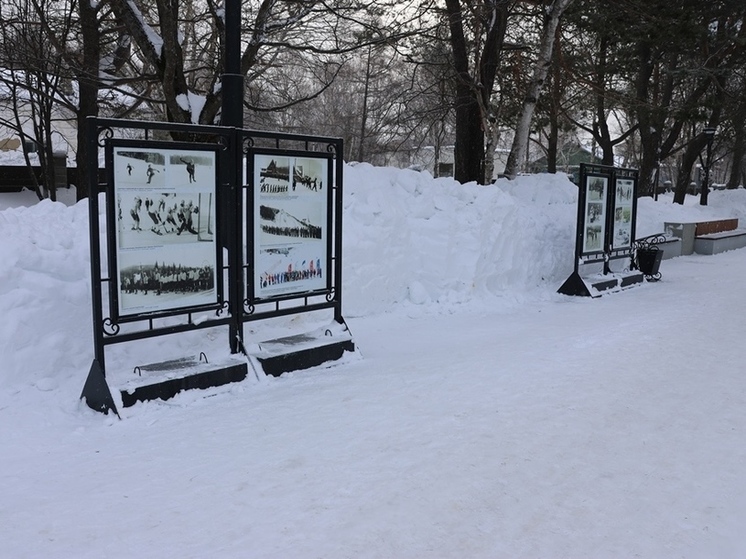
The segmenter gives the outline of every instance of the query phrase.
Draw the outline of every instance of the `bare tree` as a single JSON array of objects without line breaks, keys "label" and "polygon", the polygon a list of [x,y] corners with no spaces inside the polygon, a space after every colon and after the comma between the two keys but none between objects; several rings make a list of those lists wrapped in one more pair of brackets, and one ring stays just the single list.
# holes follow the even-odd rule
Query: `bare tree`
[{"label": "bare tree", "polygon": [[735,94],[731,97],[729,105],[730,111],[729,119],[733,137],[731,157],[732,157],[731,166],[726,185],[727,189],[735,189],[746,183],[746,78],[742,73],[735,74]]},{"label": "bare tree", "polygon": [[[15,130],[21,139],[27,166],[31,169],[29,146],[33,146],[41,169],[41,177],[29,173],[37,195],[40,199],[47,198],[56,199],[56,181],[54,165],[54,121],[63,118],[59,101],[64,96],[64,59],[47,41],[44,25],[34,5],[27,2],[16,1],[4,6],[5,23],[0,27],[3,71],[0,78],[5,85],[13,118],[2,123]],[[48,18],[54,19],[61,32],[69,35],[71,31],[71,22],[65,11],[59,11],[57,2],[50,0],[43,5]]]},{"label": "bare tree", "polygon": [[[485,130],[496,121],[491,101],[505,36],[508,17],[514,5],[514,1],[498,0],[488,0],[476,2],[465,2],[458,0],[445,0],[445,11],[450,31],[450,41],[456,78],[454,110],[456,114],[455,163],[454,177],[461,182],[476,181],[482,183],[489,182],[490,177],[485,177]],[[492,151],[487,155],[492,159]]]},{"label": "bare tree", "polygon": [[519,163],[524,160],[526,154],[529,132],[533,115],[540,93],[544,85],[551,63],[556,34],[560,20],[564,12],[573,0],[553,0],[546,8],[546,14],[541,39],[533,72],[526,94],[523,100],[523,109],[517,124],[511,150],[505,170],[505,175],[511,178],[517,174]]},{"label": "bare tree", "polygon": [[[190,5],[187,10],[183,4],[166,0],[156,0],[151,10],[144,0],[110,0],[117,18],[122,22],[137,48],[136,53],[144,67],[152,69],[160,83],[166,117],[173,122],[216,123],[221,106],[221,79],[223,74],[224,46],[223,41],[225,25],[223,9],[213,0],[209,0],[203,5]],[[241,57],[241,72],[246,78],[247,90],[261,86],[261,78],[271,70],[281,53],[290,50],[308,53],[307,63],[312,62],[322,67],[330,62],[328,58],[361,46],[354,32],[366,25],[368,14],[379,12],[386,7],[381,3],[372,6],[356,0],[337,0],[333,2],[284,0],[264,0],[243,4],[243,51]],[[313,90],[302,93],[301,98],[311,97],[328,84],[318,84]],[[183,37],[192,37],[185,43]]]}]

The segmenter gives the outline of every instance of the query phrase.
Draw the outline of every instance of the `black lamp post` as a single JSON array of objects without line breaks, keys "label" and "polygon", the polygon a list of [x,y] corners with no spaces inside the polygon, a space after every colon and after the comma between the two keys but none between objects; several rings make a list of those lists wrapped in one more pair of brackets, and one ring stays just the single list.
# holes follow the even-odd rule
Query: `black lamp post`
[{"label": "black lamp post", "polygon": [[225,38],[224,65],[225,71],[222,77],[222,108],[221,125],[240,128],[243,124],[243,101],[244,85],[241,70],[241,0],[225,0]]},{"label": "black lamp post", "polygon": [[713,127],[707,127],[702,131],[705,135],[707,143],[706,156],[704,164],[704,175],[701,190],[700,205],[706,206],[708,202],[709,180],[712,151],[712,146],[716,129]]},{"label": "black lamp post", "polygon": [[[229,271],[228,294],[232,307],[230,311],[232,318],[230,325],[229,340],[231,353],[241,352],[240,341],[243,336],[238,318],[242,311],[243,291],[241,267],[235,264],[242,258],[239,237],[228,233],[239,229],[233,222],[239,219],[235,210],[240,207],[241,188],[239,182],[241,175],[241,159],[234,149],[231,154],[221,158],[221,173],[225,188],[222,197],[222,207],[223,241],[231,264]],[[243,128],[243,107],[244,81],[241,72],[241,0],[225,0],[224,72],[222,76],[222,100],[220,125],[226,127]]]}]

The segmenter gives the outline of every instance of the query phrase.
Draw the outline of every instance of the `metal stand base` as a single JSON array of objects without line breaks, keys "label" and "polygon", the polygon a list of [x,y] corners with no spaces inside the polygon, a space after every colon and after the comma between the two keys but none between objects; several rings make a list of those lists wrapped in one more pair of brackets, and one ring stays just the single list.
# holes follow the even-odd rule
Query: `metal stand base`
[{"label": "metal stand base", "polygon": [[[199,357],[190,357],[135,367],[135,372],[139,375],[124,387],[119,389],[122,408],[130,407],[137,403],[158,399],[167,400],[186,390],[195,389],[206,389],[244,380],[248,373],[248,363],[243,355],[240,359],[232,359],[228,362],[213,364],[203,363]],[[99,363],[94,360],[82,393],[81,397],[91,409],[107,414],[110,410],[119,416],[111,391]]]},{"label": "metal stand base", "polygon": [[108,386],[106,382],[104,374],[98,361],[94,359],[82,391],[81,397],[91,409],[106,414],[111,410],[119,417],[118,411]]},{"label": "metal stand base", "polygon": [[645,278],[642,273],[635,271],[617,273],[583,278],[576,271],[568,278],[558,290],[558,293],[574,296],[583,296],[598,297],[605,293],[618,291],[636,285],[643,283]]},{"label": "metal stand base", "polygon": [[303,334],[295,335],[271,340],[258,344],[256,352],[249,350],[249,355],[257,360],[264,373],[273,376],[279,376],[283,373],[315,367],[328,362],[338,361],[347,352],[355,352],[355,345],[345,324],[335,324],[330,327]]},{"label": "metal stand base", "polygon": [[167,378],[150,384],[146,384],[133,389],[121,389],[122,407],[130,407],[136,403],[158,399],[167,400],[186,390],[197,389],[206,389],[244,380],[248,372],[248,364],[244,362],[173,378]]}]

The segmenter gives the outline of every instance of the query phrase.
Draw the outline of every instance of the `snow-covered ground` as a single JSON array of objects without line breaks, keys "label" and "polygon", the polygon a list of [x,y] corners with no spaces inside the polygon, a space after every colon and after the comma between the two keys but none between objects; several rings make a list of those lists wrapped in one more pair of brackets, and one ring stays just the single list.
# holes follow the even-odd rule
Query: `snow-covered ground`
[{"label": "snow-covered ground", "polygon": [[[182,394],[167,402],[150,402],[122,410],[122,419],[93,412],[78,400],[92,357],[87,206],[63,192],[64,203],[36,202],[32,193],[0,196],[0,558],[440,558],[555,557],[734,558],[746,556],[746,390],[745,307],[746,251],[685,256],[662,262],[663,280],[595,299],[560,296],[555,292],[572,270],[577,189],[562,176],[531,176],[485,188],[419,173],[359,165],[345,167],[344,312],[361,354],[338,365]],[[691,196],[682,207],[667,198],[640,200],[637,237],[663,231],[663,222],[746,216],[746,190],[712,193],[707,208]],[[125,367],[227,345],[224,331],[208,331],[142,342],[136,349],[116,351],[112,359]],[[271,327],[291,332],[304,329],[306,318],[295,316]],[[274,337],[259,323],[246,336]]]}]

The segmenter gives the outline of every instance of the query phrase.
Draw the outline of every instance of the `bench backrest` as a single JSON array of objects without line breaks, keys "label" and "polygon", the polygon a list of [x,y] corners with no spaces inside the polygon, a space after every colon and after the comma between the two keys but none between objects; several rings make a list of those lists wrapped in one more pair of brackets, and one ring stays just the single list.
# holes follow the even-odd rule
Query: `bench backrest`
[{"label": "bench backrest", "polygon": [[703,222],[697,222],[696,227],[695,236],[698,236],[711,234],[734,230],[738,228],[738,218],[733,218],[731,219],[726,219]]}]

